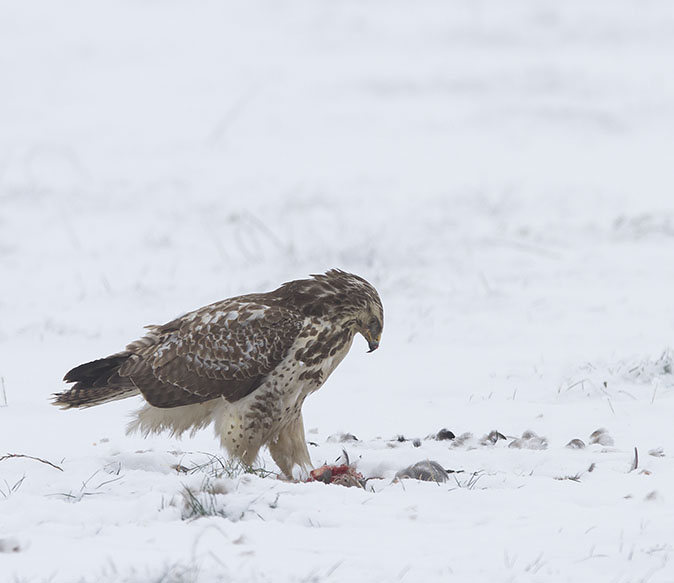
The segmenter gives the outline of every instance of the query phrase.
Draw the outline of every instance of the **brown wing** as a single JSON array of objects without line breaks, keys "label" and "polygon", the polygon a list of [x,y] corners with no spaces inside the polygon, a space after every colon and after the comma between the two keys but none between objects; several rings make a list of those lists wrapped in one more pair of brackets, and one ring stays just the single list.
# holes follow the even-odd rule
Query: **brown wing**
[{"label": "brown wing", "polygon": [[303,326],[303,317],[293,310],[277,306],[268,306],[241,298],[211,305],[186,315],[163,326],[154,327],[148,336],[126,347],[133,354],[120,368],[119,375],[130,379],[151,405],[165,408],[202,402],[221,397],[233,402],[248,395],[263,383],[267,376],[285,358]]}]

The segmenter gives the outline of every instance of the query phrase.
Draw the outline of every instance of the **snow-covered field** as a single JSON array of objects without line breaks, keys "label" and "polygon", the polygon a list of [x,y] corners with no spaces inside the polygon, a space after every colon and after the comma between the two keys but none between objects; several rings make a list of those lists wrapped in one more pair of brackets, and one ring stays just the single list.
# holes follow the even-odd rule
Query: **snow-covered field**
[{"label": "snow-covered field", "polygon": [[[0,581],[23,583],[428,582],[674,582],[674,277],[674,14],[670,1],[327,1],[30,1],[0,4]],[[62,412],[48,403],[73,365],[115,352],[142,333],[142,327],[236,293],[259,291],[333,267],[354,271],[376,284],[383,298],[386,320],[381,349],[368,355],[363,339],[303,410],[315,466],[338,459],[343,448],[368,481],[365,489],[286,481],[220,466],[218,443],[208,430],[186,440],[124,435],[134,399],[87,410]],[[397,471],[420,460],[434,460],[453,472],[445,483],[393,479]],[[445,427],[458,439],[440,442],[430,437]],[[266,451],[259,467],[277,471]],[[584,440],[583,450],[564,447],[573,438]],[[210,516],[195,517],[195,497]],[[483,439],[494,429],[507,439]],[[348,431],[359,440],[338,441]],[[592,445],[591,433],[606,429]]]}]

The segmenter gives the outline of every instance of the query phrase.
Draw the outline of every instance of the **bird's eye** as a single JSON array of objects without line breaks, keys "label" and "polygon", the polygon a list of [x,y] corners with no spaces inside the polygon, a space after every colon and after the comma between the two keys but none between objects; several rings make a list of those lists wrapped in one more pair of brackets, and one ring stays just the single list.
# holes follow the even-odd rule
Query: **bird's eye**
[{"label": "bird's eye", "polygon": [[378,320],[374,317],[372,317],[369,322],[369,327],[372,328],[376,327],[378,324]]}]

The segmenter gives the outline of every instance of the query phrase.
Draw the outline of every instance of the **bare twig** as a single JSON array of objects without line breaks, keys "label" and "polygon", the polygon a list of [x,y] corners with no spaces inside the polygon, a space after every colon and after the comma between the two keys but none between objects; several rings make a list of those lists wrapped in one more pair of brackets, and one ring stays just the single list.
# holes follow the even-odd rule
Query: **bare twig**
[{"label": "bare twig", "polygon": [[244,111],[258,90],[258,86],[253,86],[237,99],[224,114],[207,137],[207,142],[214,145],[221,141],[233,124],[240,116]]},{"label": "bare twig", "polygon": [[584,384],[588,379],[584,378],[573,383],[564,389],[565,392],[570,390],[579,385],[581,385],[581,389],[584,389]]},{"label": "bare twig", "polygon": [[638,451],[637,447],[634,447],[634,460],[630,471],[635,471],[638,467],[638,461],[639,463],[638,455]]},{"label": "bare twig", "polygon": [[7,459],[16,458],[23,458],[35,460],[48,465],[58,470],[63,472],[62,468],[46,460],[36,457],[24,454],[7,454],[4,456],[0,457],[0,461],[3,461]]},{"label": "bare twig", "polygon": [[4,377],[0,377],[0,383],[2,391],[2,397],[3,403],[0,407],[7,407],[8,405],[5,387],[5,384]]},{"label": "bare twig", "polygon": [[615,415],[615,411],[611,402],[610,398],[607,397],[607,402],[613,414]]},{"label": "bare twig", "polygon": [[100,488],[105,485],[118,481],[124,478],[123,474],[116,477],[102,482],[97,486],[96,485],[96,489]]},{"label": "bare twig", "polygon": [[5,479],[4,482],[7,487],[7,494],[0,487],[0,494],[5,498],[7,498],[20,487],[26,478],[25,473],[12,487]]}]

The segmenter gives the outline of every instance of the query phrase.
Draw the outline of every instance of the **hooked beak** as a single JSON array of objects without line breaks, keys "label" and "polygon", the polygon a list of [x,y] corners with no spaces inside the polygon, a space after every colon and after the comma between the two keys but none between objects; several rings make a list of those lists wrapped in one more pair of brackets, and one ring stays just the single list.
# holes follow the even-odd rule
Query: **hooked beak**
[{"label": "hooked beak", "polygon": [[369,350],[366,352],[370,353],[374,351],[379,347],[380,337],[379,335],[375,338],[372,337],[371,333],[368,332],[366,335],[366,339],[368,343]]}]

